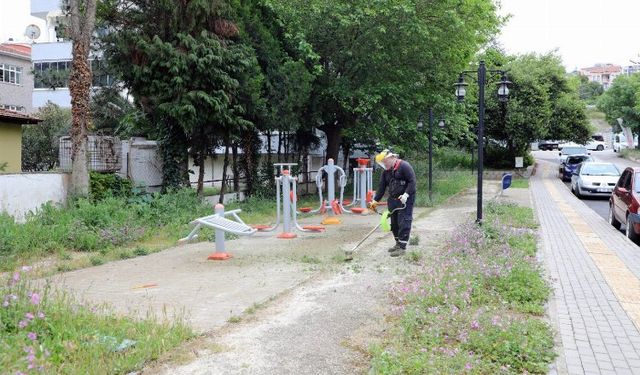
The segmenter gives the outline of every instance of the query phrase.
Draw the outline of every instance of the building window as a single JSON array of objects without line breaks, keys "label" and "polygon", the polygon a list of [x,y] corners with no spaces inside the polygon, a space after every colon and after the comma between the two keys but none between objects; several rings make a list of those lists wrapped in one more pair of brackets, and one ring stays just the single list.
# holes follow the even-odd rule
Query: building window
[{"label": "building window", "polygon": [[68,87],[68,79],[71,66],[71,61],[55,61],[51,62],[42,62],[34,63],[34,88],[49,88],[53,89],[60,88],[64,88]]},{"label": "building window", "polygon": [[22,84],[22,67],[15,66],[6,64],[0,64],[0,82],[8,83],[18,85]]},{"label": "building window", "polygon": [[26,108],[24,106],[14,105],[10,105],[0,104],[0,109],[4,109],[19,112],[26,112]]},{"label": "building window", "polygon": [[[71,61],[55,61],[51,62],[40,62],[34,63],[34,88],[50,88],[52,89],[68,87],[68,81],[72,63]],[[105,65],[102,60],[92,60],[90,62],[93,75],[92,82],[92,87],[101,87],[113,85],[113,80],[111,76],[107,74]]]}]

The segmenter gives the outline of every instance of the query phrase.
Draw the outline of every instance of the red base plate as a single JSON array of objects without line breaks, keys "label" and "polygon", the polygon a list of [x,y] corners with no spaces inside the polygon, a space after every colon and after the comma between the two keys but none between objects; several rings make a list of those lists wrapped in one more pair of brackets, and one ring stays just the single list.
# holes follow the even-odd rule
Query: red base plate
[{"label": "red base plate", "polygon": [[231,254],[227,253],[220,252],[216,252],[214,253],[213,253],[207,257],[207,260],[227,260],[233,257]]},{"label": "red base plate", "polygon": [[307,225],[302,227],[303,229],[312,231],[321,232],[325,230],[326,229],[324,226],[312,225]]}]

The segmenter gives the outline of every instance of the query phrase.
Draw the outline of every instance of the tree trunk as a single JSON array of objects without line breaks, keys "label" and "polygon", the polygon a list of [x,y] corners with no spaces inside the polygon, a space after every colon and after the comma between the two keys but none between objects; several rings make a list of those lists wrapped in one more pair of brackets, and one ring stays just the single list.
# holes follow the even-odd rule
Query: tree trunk
[{"label": "tree trunk", "polygon": [[239,184],[239,177],[238,152],[238,146],[237,142],[233,142],[232,149],[232,162],[233,180],[234,192],[238,193],[240,189]]},{"label": "tree trunk", "polygon": [[338,159],[341,141],[342,141],[342,135],[341,128],[336,125],[328,125],[321,128],[320,129],[326,133],[327,139],[326,161],[331,158],[337,161]]},{"label": "tree trunk", "polygon": [[197,195],[201,197],[203,196],[203,186],[205,171],[205,154],[202,150],[199,154],[198,159],[199,169],[198,173],[197,190]]},{"label": "tree trunk", "polygon": [[70,17],[69,32],[72,42],[72,66],[69,78],[69,89],[71,97],[72,117],[71,137],[72,141],[72,161],[71,194],[78,196],[86,196],[89,192],[89,174],[87,162],[87,140],[90,121],[90,90],[92,82],[92,76],[89,61],[90,43],[95,24],[96,0],[86,0],[82,2],[78,0],[69,0]]},{"label": "tree trunk", "polygon": [[350,146],[347,142],[343,143],[343,170],[344,170],[347,177],[348,179],[349,175],[349,164]]},{"label": "tree trunk", "polygon": [[282,145],[282,130],[278,131],[278,142],[277,155],[277,159],[279,163],[283,161],[281,161],[282,149],[281,151]]},{"label": "tree trunk", "polygon": [[229,135],[228,132],[225,136],[225,152],[222,177],[222,182],[220,192],[219,202],[221,205],[224,201],[224,195],[226,191],[227,180],[226,176],[227,174],[227,170],[229,162]]},{"label": "tree trunk", "polygon": [[254,136],[251,132],[247,132],[242,141],[243,157],[244,161],[243,166],[246,185],[245,191],[247,195],[251,195],[253,193],[255,177],[256,174],[254,154]]},{"label": "tree trunk", "polygon": [[267,164],[271,165],[269,164],[271,164],[272,157],[271,159],[272,149],[271,137],[271,133],[270,131],[266,133],[267,135]]}]

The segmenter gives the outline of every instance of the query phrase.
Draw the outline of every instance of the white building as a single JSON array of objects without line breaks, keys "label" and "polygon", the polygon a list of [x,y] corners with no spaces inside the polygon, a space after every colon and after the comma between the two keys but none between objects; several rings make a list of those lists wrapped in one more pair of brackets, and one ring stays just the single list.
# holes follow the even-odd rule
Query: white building
[{"label": "white building", "polygon": [[601,84],[605,90],[609,88],[617,76],[624,74],[622,67],[617,65],[611,64],[596,64],[595,66],[587,68],[583,68],[579,70],[579,74],[587,77],[590,82],[597,82]]},{"label": "white building", "polygon": [[[72,42],[64,39],[61,24],[62,16],[60,0],[31,0],[31,15],[43,19],[46,23],[45,30],[42,30],[42,35],[45,41],[32,44],[32,58],[34,74],[33,107],[38,108],[43,106],[49,101],[62,107],[71,107],[71,98],[68,87],[68,76],[71,68],[72,52]],[[105,86],[112,84],[111,77],[105,74],[97,74],[100,60],[92,59],[92,67],[94,72],[93,87]]]}]

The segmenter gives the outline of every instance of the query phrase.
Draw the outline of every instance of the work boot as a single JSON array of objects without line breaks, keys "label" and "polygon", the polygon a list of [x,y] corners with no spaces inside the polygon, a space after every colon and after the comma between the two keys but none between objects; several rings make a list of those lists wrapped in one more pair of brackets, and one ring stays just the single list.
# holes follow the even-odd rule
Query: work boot
[{"label": "work boot", "polygon": [[397,242],[396,244],[388,249],[388,252],[391,253],[395,251],[400,248],[400,246]]},{"label": "work boot", "polygon": [[390,255],[392,257],[397,257],[405,255],[406,250],[404,248],[398,247],[395,251],[391,252]]}]

